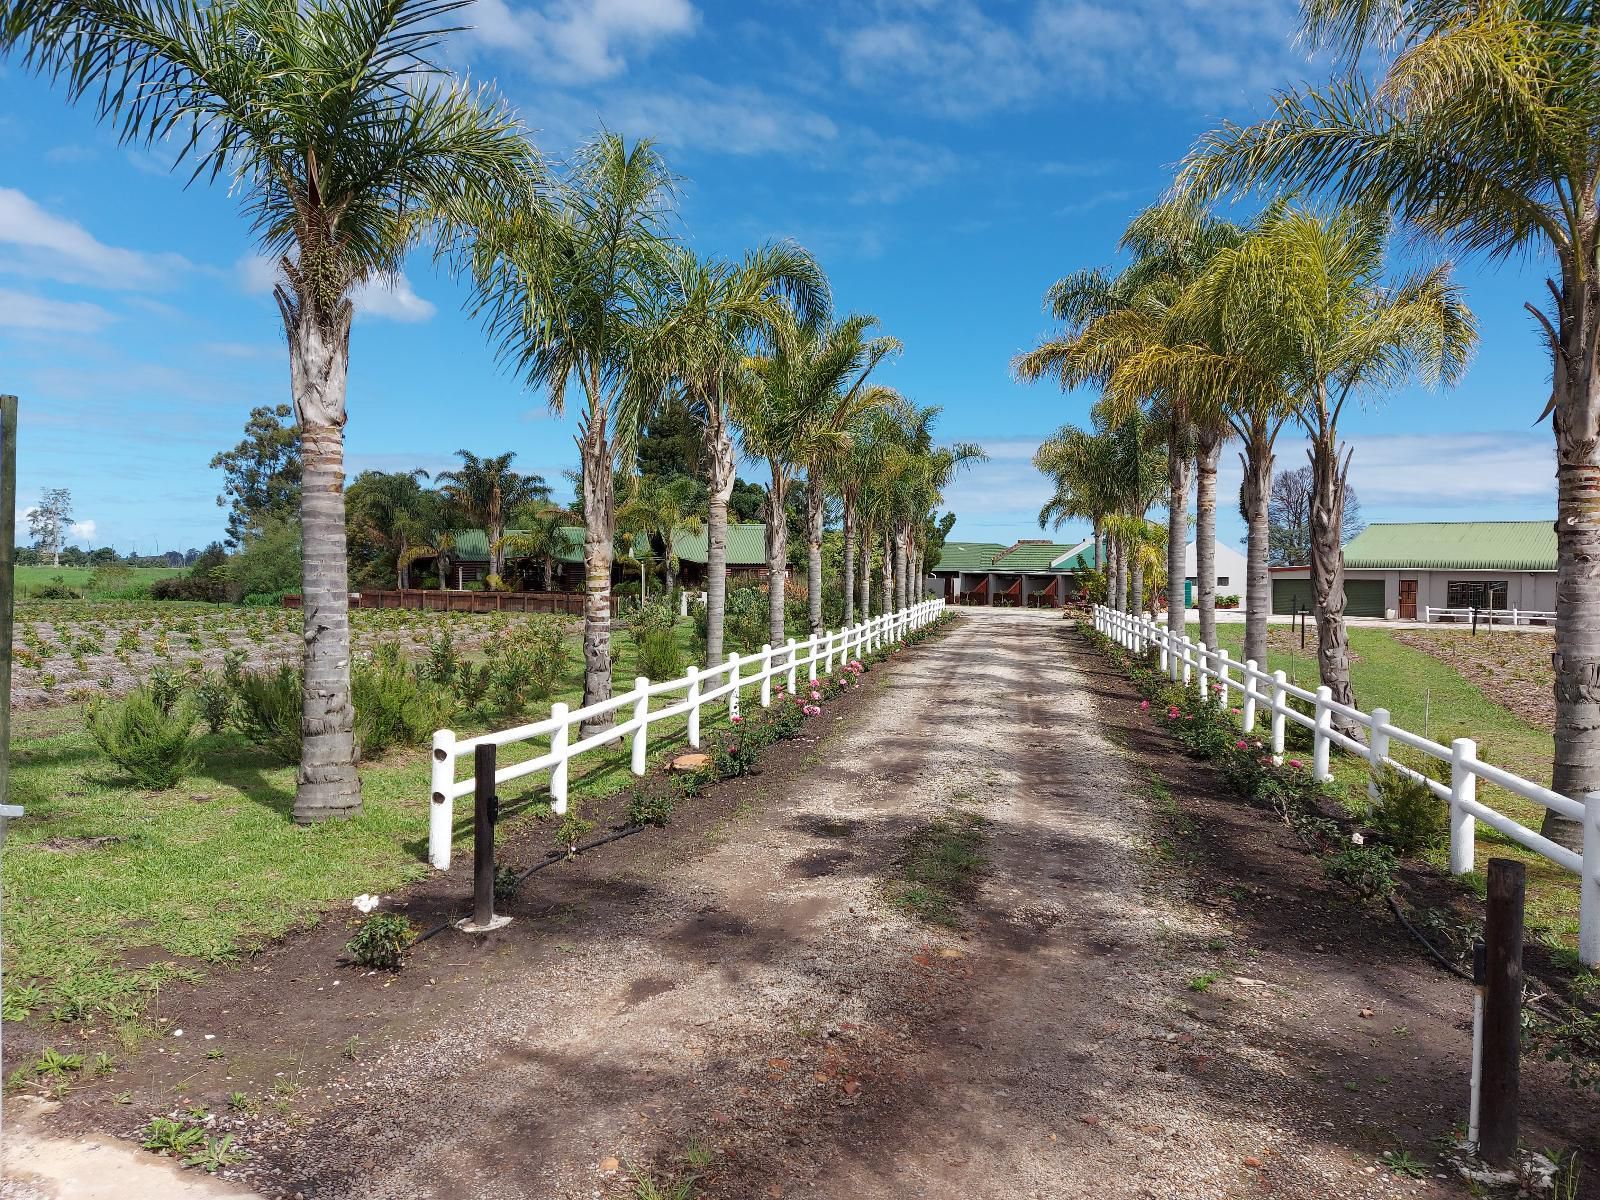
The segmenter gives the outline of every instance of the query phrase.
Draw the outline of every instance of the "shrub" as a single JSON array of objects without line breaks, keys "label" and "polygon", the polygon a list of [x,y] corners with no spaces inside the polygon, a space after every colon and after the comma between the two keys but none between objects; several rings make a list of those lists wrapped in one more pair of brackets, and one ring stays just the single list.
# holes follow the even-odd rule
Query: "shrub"
[{"label": "shrub", "polygon": [[387,643],[378,648],[371,663],[357,663],[352,673],[352,697],[355,710],[355,734],[362,756],[380,754],[394,745],[425,745],[434,731],[448,724],[455,708],[455,697],[448,689],[418,678],[407,669],[397,646]]},{"label": "shrub", "polygon": [[421,676],[432,682],[448,686],[453,685],[460,664],[455,651],[450,627],[446,625],[429,643],[427,655],[418,665],[417,670]]},{"label": "shrub", "polygon": [[172,669],[162,665],[157,665],[151,670],[147,686],[152,699],[164,713],[170,714],[181,699],[185,690],[182,680]]},{"label": "shrub", "polygon": [[674,800],[669,794],[649,795],[636,786],[632,792],[627,810],[626,819],[629,825],[652,825],[665,828],[674,810]]},{"label": "shrub", "polygon": [[47,600],[77,600],[83,598],[80,592],[62,583],[50,583],[35,586],[28,592],[32,599]]},{"label": "shrub", "polygon": [[499,903],[505,903],[514,897],[518,884],[518,873],[516,869],[504,864],[497,864],[495,869],[493,893],[495,901]]},{"label": "shrub", "polygon": [[637,673],[653,680],[663,680],[676,678],[685,672],[684,654],[678,644],[675,630],[677,618],[669,603],[653,602],[644,605],[631,617],[628,631],[636,649]]},{"label": "shrub", "polygon": [[1381,898],[1389,895],[1395,890],[1398,861],[1393,851],[1386,846],[1350,844],[1323,860],[1323,873],[1329,879],[1348,887],[1364,898]]},{"label": "shrub", "polygon": [[404,954],[414,940],[415,934],[409,920],[400,914],[377,912],[367,916],[345,947],[357,964],[372,969],[397,970],[402,966]]},{"label": "shrub", "polygon": [[[767,593],[753,584],[728,587],[725,600],[724,653],[736,652],[742,655],[756,651],[767,641],[770,634]],[[708,620],[705,605],[698,605],[693,608],[695,641],[699,657],[704,659]]]},{"label": "shrub", "polygon": [[284,763],[298,762],[300,755],[302,707],[301,671],[284,663],[277,668],[257,671],[238,670],[235,675],[236,702],[232,715],[235,726],[248,740],[266,749]]},{"label": "shrub", "polygon": [[209,673],[204,676],[196,687],[195,694],[200,716],[212,734],[220,733],[230,722],[236,698],[235,687],[224,674]]},{"label": "shrub", "polygon": [[481,679],[484,694],[482,698],[493,711],[506,714],[520,714],[534,701],[547,699],[553,694],[568,666],[568,652],[565,620],[561,617],[540,615],[526,618],[514,628],[502,631],[483,644],[486,670]]},{"label": "shrub", "polygon": [[595,823],[582,818],[575,803],[570,805],[567,813],[562,817],[555,832],[555,839],[558,845],[565,849],[569,858],[576,857],[578,844],[595,829]]},{"label": "shrub", "polygon": [[[1440,847],[1449,837],[1449,806],[1433,793],[1427,785],[1385,763],[1373,779],[1379,796],[1366,815],[1366,822],[1380,837],[1402,855],[1416,855]],[[1423,769],[1432,776],[1445,765],[1430,757]]]},{"label": "shrub", "polygon": [[238,552],[228,561],[224,571],[227,598],[236,602],[250,595],[279,595],[299,588],[302,574],[301,536],[298,521],[271,521],[246,541]]},{"label": "shrub", "polygon": [[158,790],[173,787],[196,762],[192,738],[195,716],[191,708],[181,706],[172,711],[164,710],[149,690],[142,688],[130,693],[121,703],[103,703],[91,708],[89,716],[90,733],[103,753],[144,787]]}]

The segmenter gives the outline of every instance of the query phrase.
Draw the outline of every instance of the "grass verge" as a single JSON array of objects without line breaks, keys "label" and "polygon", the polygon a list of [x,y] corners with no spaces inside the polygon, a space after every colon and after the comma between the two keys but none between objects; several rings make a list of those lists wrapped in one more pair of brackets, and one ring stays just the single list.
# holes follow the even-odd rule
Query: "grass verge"
[{"label": "grass verge", "polygon": [[962,813],[936,819],[908,839],[899,863],[900,877],[889,883],[890,898],[895,904],[927,922],[954,928],[961,927],[961,908],[974,897],[978,878],[985,865],[982,844],[987,821],[978,815]]}]

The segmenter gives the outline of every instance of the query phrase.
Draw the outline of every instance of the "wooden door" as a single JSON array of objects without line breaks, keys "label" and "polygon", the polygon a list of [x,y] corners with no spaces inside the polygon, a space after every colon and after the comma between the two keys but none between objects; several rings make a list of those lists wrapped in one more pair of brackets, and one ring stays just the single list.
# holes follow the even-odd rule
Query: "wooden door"
[{"label": "wooden door", "polygon": [[1418,581],[1414,579],[1400,579],[1399,584],[1399,617],[1403,619],[1417,619],[1417,597]]}]

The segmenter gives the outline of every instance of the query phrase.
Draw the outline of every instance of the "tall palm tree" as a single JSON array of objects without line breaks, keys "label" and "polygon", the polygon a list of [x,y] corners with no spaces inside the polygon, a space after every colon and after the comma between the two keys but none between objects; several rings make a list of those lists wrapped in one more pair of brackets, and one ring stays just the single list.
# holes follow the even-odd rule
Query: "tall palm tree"
[{"label": "tall palm tree", "polygon": [[1444,264],[1392,283],[1384,273],[1389,221],[1371,210],[1341,209],[1327,215],[1288,205],[1269,214],[1242,244],[1219,254],[1195,285],[1194,303],[1217,312],[1246,361],[1269,365],[1262,373],[1281,380],[1309,442],[1315,489],[1311,516],[1312,588],[1317,611],[1320,678],[1340,704],[1354,705],[1350,681],[1342,553],[1342,519],[1350,453],[1339,441],[1338,422],[1348,403],[1377,397],[1416,376],[1428,384],[1453,383],[1464,371],[1477,337],[1474,322]]},{"label": "tall palm tree", "polygon": [[511,192],[532,208],[533,153],[516,118],[492,97],[440,74],[427,55],[442,41],[439,19],[462,6],[460,0],[393,0],[381,4],[310,0],[292,5],[270,0],[83,0],[9,0],[0,11],[0,55],[20,52],[25,65],[64,82],[70,100],[85,98],[132,143],[170,145],[195,178],[228,176],[279,276],[274,292],[288,344],[291,387],[303,453],[303,741],[293,818],[304,823],[350,814],[360,807],[351,700],[343,451],[352,295],[361,284],[395,275],[408,251],[423,235],[459,236],[473,212]]},{"label": "tall palm tree", "polygon": [[515,517],[517,528],[505,534],[502,540],[503,552],[523,558],[534,558],[540,561],[542,590],[547,593],[553,591],[553,562],[566,551],[568,544],[566,528],[574,519],[572,512],[550,503],[528,505]]},{"label": "tall palm tree", "polygon": [[[617,512],[617,528],[623,538],[647,543],[649,555],[659,557],[663,563],[666,589],[669,594],[675,589],[679,562],[675,537],[679,530],[692,534],[699,534],[706,526],[694,510],[698,489],[692,479],[680,477],[664,481],[637,475],[632,481],[627,497]],[[641,601],[644,597],[644,566],[641,562]]]},{"label": "tall palm tree", "polygon": [[[583,400],[579,431],[581,501],[585,528],[584,707],[609,698],[611,693],[610,596],[615,540],[614,464],[630,455],[641,423],[660,391],[659,382],[641,365],[652,308],[667,271],[666,224],[671,212],[674,181],[649,140],[628,145],[620,135],[606,132],[578,149],[554,191],[552,211],[531,210],[502,216],[480,238],[473,252],[475,304],[506,359],[531,387],[545,388],[552,411],[563,412],[568,389],[576,387]],[[610,724],[608,719],[587,723],[591,729]]]},{"label": "tall palm tree", "polygon": [[1033,456],[1034,467],[1052,479],[1055,491],[1039,513],[1040,528],[1059,527],[1069,519],[1087,520],[1091,524],[1096,570],[1107,571],[1107,557],[1104,544],[1106,520],[1115,513],[1113,445],[1103,433],[1066,424],[1042,443]]},{"label": "tall palm tree", "polygon": [[832,305],[826,278],[810,254],[795,244],[779,241],[748,252],[738,262],[720,258],[698,258],[682,248],[671,254],[647,342],[647,356],[662,384],[675,383],[703,429],[706,449],[705,462],[709,495],[707,519],[707,661],[721,661],[724,645],[728,511],[735,482],[735,439],[730,407],[732,393],[746,358],[767,348],[787,312],[796,312],[804,324],[826,321]]},{"label": "tall palm tree", "polygon": [[[1303,0],[1305,31],[1311,44],[1343,52],[1342,72],[1321,91],[1282,93],[1270,118],[1254,126],[1225,125],[1198,145],[1183,172],[1182,186],[1207,195],[1256,186],[1327,189],[1341,202],[1377,204],[1427,236],[1498,259],[1541,253],[1555,260],[1548,309],[1530,303],[1552,356],[1552,393],[1542,416],[1552,417],[1557,463],[1557,608],[1554,693],[1556,718],[1553,789],[1570,797],[1600,790],[1600,517],[1590,500],[1600,483],[1600,365],[1589,351],[1600,339],[1600,87],[1594,67],[1600,20],[1591,6],[1558,2],[1485,4],[1464,0]],[[1543,831],[1569,846],[1577,845],[1578,823],[1547,811]],[[1378,87],[1369,86],[1359,69],[1368,48],[1380,51]]]},{"label": "tall palm tree", "polygon": [[436,482],[442,495],[472,524],[485,528],[490,546],[492,575],[503,578],[506,514],[534,502],[548,500],[551,491],[544,479],[537,474],[525,475],[510,469],[517,454],[509,452],[496,456],[480,457],[465,449],[454,452],[463,461],[459,468],[437,473]]},{"label": "tall palm tree", "polygon": [[405,472],[364,471],[354,480],[347,491],[347,525],[350,539],[358,548],[367,547],[386,561],[392,556],[397,587],[404,589],[409,585],[409,566],[419,556],[408,553],[412,547],[429,544],[440,515],[438,494],[421,487],[421,480],[428,478],[428,472],[420,468]]}]

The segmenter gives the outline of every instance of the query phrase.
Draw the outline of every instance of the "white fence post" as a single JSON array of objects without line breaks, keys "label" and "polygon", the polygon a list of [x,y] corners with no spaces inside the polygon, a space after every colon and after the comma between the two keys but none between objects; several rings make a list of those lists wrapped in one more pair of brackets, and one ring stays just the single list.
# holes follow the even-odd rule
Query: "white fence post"
[{"label": "white fence post", "polygon": [[740,715],[740,696],[741,686],[740,665],[740,656],[736,653],[730,653],[728,659],[728,675],[731,686],[728,696],[727,709],[727,714],[730,720]]},{"label": "white fence post", "polygon": [[1579,957],[1584,965],[1592,968],[1600,965],[1600,793],[1590,793],[1584,798],[1582,878],[1580,897]]},{"label": "white fence post", "polygon": [[1325,782],[1331,778],[1329,766],[1331,743],[1332,710],[1329,706],[1332,701],[1331,687],[1324,685],[1315,690],[1315,703],[1313,761],[1313,776],[1319,782]]},{"label": "white fence post", "polygon": [[807,651],[808,655],[808,678],[809,682],[815,682],[818,676],[818,636],[815,632],[809,635]]},{"label": "white fence post", "polygon": [[769,642],[762,646],[761,657],[762,664],[761,671],[760,703],[763,708],[770,707],[771,699],[771,679],[773,672],[773,658],[772,647]]},{"label": "white fence post", "polygon": [[1390,711],[1383,708],[1375,708],[1371,715],[1372,725],[1368,748],[1369,764],[1369,777],[1367,785],[1367,793],[1370,801],[1376,804],[1380,798],[1378,781],[1384,768],[1391,740],[1389,731]]},{"label": "white fence post", "polygon": [[688,717],[687,740],[691,748],[698,749],[700,745],[700,695],[701,691],[700,672],[698,666],[690,665],[687,672],[688,683],[687,692]]},{"label": "white fence post", "polygon": [[1450,872],[1454,875],[1463,875],[1473,870],[1475,859],[1475,819],[1463,802],[1476,800],[1476,776],[1469,767],[1477,758],[1477,743],[1468,737],[1453,740],[1451,747],[1452,756],[1450,812]]},{"label": "white fence post", "polygon": [[1193,661],[1195,645],[1185,634],[1180,645],[1180,650],[1182,661],[1182,685],[1186,688],[1191,684],[1192,680]]},{"label": "white fence post", "polygon": [[1227,709],[1231,707],[1230,698],[1232,679],[1230,655],[1226,649],[1219,649],[1218,690],[1217,703],[1220,708]]},{"label": "white fence post", "polygon": [[567,811],[569,772],[569,760],[566,752],[569,744],[568,705],[562,702],[556,702],[551,705],[551,720],[557,723],[551,735],[551,752],[554,759],[550,779],[550,792],[553,812],[557,815],[565,815]]},{"label": "white fence post", "polygon": [[796,653],[797,645],[795,639],[789,638],[786,645],[786,663],[787,667],[786,684],[789,694],[794,695],[797,691],[797,668]]},{"label": "white fence post", "polygon": [[645,775],[647,754],[647,735],[649,700],[648,693],[649,679],[641,676],[636,678],[636,691],[638,697],[635,704],[634,718],[638,723],[638,727],[633,736],[631,750],[631,771],[636,776]]},{"label": "white fence post", "polygon": [[434,733],[432,743],[431,788],[429,824],[429,861],[437,870],[447,870],[450,865],[452,847],[453,799],[450,793],[455,783],[456,734],[451,730],[439,730]]},{"label": "white fence post", "polygon": [[1255,659],[1246,659],[1244,665],[1244,697],[1241,709],[1241,729],[1245,734],[1253,733],[1257,718],[1257,702],[1259,691],[1257,680],[1258,665]]},{"label": "white fence post", "polygon": [[688,594],[687,590],[680,591],[680,617],[688,617]]},{"label": "white fence post", "polygon": [[1271,744],[1274,761],[1281,764],[1285,755],[1286,715],[1288,707],[1287,698],[1287,678],[1285,672],[1280,669],[1274,671],[1272,675],[1271,705],[1270,714]]}]

